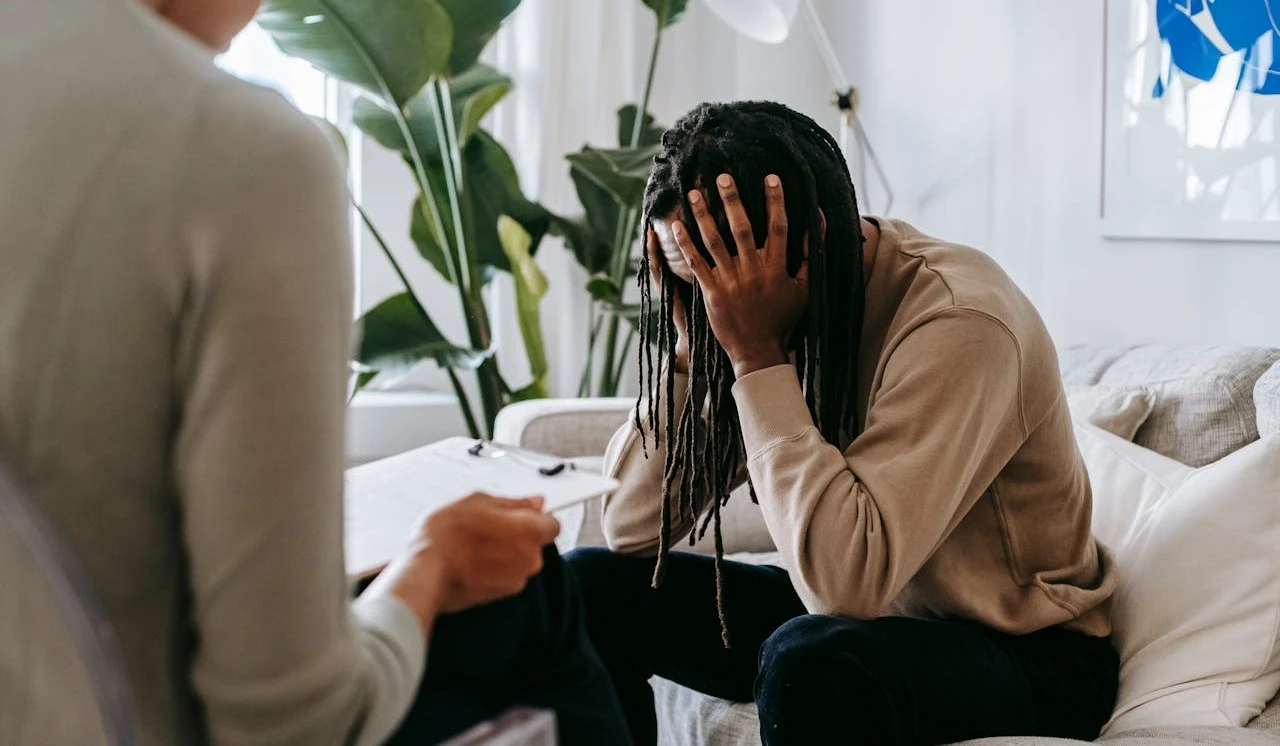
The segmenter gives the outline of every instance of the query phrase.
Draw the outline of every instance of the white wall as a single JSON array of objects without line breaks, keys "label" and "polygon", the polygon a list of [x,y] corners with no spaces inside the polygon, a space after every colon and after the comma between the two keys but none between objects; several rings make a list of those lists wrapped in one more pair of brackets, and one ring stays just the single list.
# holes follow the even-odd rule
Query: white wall
[{"label": "white wall", "polygon": [[1104,240],[1098,226],[1102,170],[1104,0],[976,0],[950,4],[935,0],[869,0],[865,2],[828,2],[824,8],[834,35],[844,39],[840,52],[864,95],[864,118],[900,193],[898,215],[937,235],[972,243],[995,256],[1035,300],[1059,343],[1221,342],[1280,346],[1280,245]]}]

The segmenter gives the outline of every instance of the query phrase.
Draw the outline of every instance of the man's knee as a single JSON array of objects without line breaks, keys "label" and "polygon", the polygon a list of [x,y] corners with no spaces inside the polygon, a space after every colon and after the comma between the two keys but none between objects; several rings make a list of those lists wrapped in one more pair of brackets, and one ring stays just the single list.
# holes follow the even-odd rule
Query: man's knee
[{"label": "man's knee", "polygon": [[791,620],[777,629],[762,646],[755,689],[757,703],[775,717],[824,709],[838,701],[843,708],[858,704],[866,693],[863,678],[872,675],[874,654],[864,648],[872,635],[859,634],[859,628],[870,624],[821,615],[806,615]]},{"label": "man's knee", "polygon": [[830,662],[832,652],[829,632],[836,620],[829,617],[814,615],[804,615],[790,620],[777,629],[761,646],[757,683],[757,698],[782,695],[789,691],[794,691],[817,678],[823,677],[824,670]]},{"label": "man's knee", "polygon": [[828,742],[893,743],[901,726],[886,699],[884,667],[893,654],[887,648],[882,620],[861,622],[827,616],[811,615],[795,618],[782,626],[762,645],[755,691],[765,744],[810,743],[817,733]]},{"label": "man's knee", "polygon": [[602,547],[584,547],[575,549],[564,555],[564,562],[578,582],[589,599],[603,595],[612,595],[648,588],[652,570],[653,561],[619,554]]}]

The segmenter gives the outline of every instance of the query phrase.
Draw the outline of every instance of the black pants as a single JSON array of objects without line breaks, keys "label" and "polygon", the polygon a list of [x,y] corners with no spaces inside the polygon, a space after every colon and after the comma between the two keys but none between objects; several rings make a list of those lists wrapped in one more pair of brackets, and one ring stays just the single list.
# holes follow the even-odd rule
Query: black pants
[{"label": "black pants", "polygon": [[636,746],[657,743],[654,697],[647,681],[654,674],[715,697],[758,704],[763,742],[767,745],[812,744],[934,745],[990,736],[1032,735],[1095,739],[1113,707],[1118,681],[1118,658],[1109,641],[1054,628],[1023,636],[1009,636],[972,622],[919,620],[897,617],[863,621],[807,614],[783,569],[725,562],[725,601],[731,647],[724,650],[715,606],[713,559],[697,555],[672,553],[662,588],[650,589],[654,560],[628,557],[593,548],[576,550],[565,558],[582,585],[587,605],[587,628],[599,654],[611,674]]},{"label": "black pants", "polygon": [[578,586],[553,547],[544,552],[545,569],[517,596],[438,619],[430,636],[426,672],[415,702],[397,733],[387,743],[393,746],[424,746],[444,741],[514,706],[546,708],[556,711],[561,746],[592,746],[630,743],[623,717],[607,672],[589,644],[583,624],[583,605]]}]

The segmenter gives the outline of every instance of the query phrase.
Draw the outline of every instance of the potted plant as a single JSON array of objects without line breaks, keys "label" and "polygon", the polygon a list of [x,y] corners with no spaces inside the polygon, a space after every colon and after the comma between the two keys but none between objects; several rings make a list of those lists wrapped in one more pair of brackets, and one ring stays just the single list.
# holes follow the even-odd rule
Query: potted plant
[{"label": "potted plant", "polygon": [[[361,209],[360,216],[405,287],[403,291],[381,301],[360,318],[363,334],[356,356],[358,390],[380,372],[405,368],[430,358],[447,371],[469,430],[474,437],[490,436],[497,412],[508,402],[547,396],[547,363],[537,306],[548,285],[532,257],[553,219],[545,209],[524,197],[510,155],[479,123],[512,88],[510,79],[478,61],[482,50],[520,0],[265,0],[257,20],[285,54],[304,59],[327,74],[361,89],[353,110],[354,125],[378,143],[399,153],[411,172],[418,192],[407,225],[419,253],[453,286],[468,331],[466,344],[451,341],[436,325],[376,226]],[[521,333],[533,380],[513,388],[500,373],[484,289],[498,272],[511,273],[516,289]],[[474,375],[479,402],[475,410],[458,373]]]}]

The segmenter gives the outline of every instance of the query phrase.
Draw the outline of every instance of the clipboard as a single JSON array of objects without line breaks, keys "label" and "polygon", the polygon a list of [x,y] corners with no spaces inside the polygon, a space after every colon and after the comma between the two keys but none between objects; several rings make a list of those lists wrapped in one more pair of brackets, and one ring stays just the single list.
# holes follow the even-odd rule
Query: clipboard
[{"label": "clipboard", "polygon": [[529,451],[463,437],[454,437],[346,471],[344,543],[346,573],[350,580],[362,579],[381,571],[410,540],[424,517],[477,491],[509,498],[544,496],[547,512],[554,512],[618,489],[618,481],[574,468],[570,461]]}]

